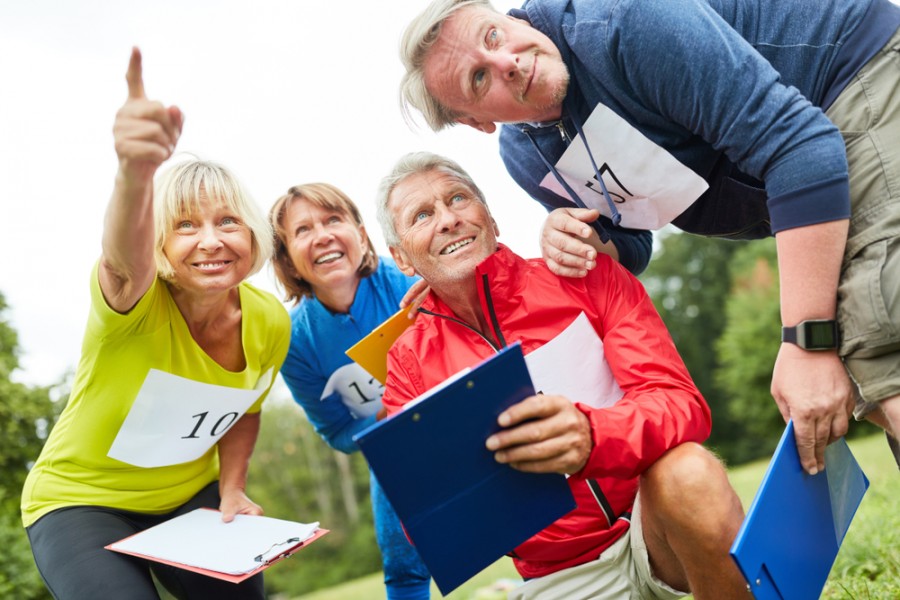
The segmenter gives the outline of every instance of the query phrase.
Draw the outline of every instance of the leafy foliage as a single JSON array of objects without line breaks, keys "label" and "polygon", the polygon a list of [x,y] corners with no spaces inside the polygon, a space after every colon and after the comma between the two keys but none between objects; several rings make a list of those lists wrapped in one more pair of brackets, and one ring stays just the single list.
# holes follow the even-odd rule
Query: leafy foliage
[{"label": "leafy foliage", "polygon": [[733,440],[728,452],[734,462],[741,462],[766,455],[776,446],[784,427],[784,422],[769,391],[774,363],[780,346],[780,316],[777,262],[774,239],[767,239],[746,246],[734,254],[731,269],[731,292],[724,305],[726,326],[715,345],[720,363],[715,372],[716,386],[730,400],[725,407],[730,422],[743,424],[741,435]]},{"label": "leafy foliage", "polygon": [[272,398],[266,402],[262,415],[262,425],[251,467],[248,491],[253,499],[262,505],[268,516],[306,522],[319,521],[330,533],[292,558],[268,570],[266,576],[267,589],[294,595],[333,585],[381,570],[381,558],[375,539],[371,504],[369,498],[369,471],[364,459],[359,453],[348,456],[330,449],[317,435],[299,408],[290,400]]},{"label": "leafy foliage", "polygon": [[58,413],[57,408],[51,400],[49,387],[31,388],[11,380],[11,375],[18,367],[18,337],[3,315],[7,308],[4,297],[0,293],[0,597],[29,600],[49,598],[32,560],[30,548],[19,515],[19,502],[22,486],[31,463],[37,458],[47,433]]},{"label": "leafy foliage", "polygon": [[[785,425],[770,392],[772,370],[780,344],[780,325],[778,271],[775,242],[772,238],[751,242],[733,242],[674,232],[661,235],[654,259],[641,278],[669,330],[692,377],[711,408],[713,419],[712,433],[707,443],[729,464],[739,464],[767,455],[775,446]],[[850,428],[850,437],[872,433],[876,428],[866,422]]]},{"label": "leafy foliage", "polygon": [[728,462],[736,462],[738,455],[732,451],[732,440],[740,436],[741,424],[733,420],[728,408],[731,398],[720,389],[714,376],[721,363],[715,345],[725,327],[726,315],[722,309],[731,291],[731,257],[748,244],[679,233],[673,230],[658,237],[659,245],[649,266],[641,278],[665,323],[691,375],[710,407],[713,415],[713,427],[709,442]]}]

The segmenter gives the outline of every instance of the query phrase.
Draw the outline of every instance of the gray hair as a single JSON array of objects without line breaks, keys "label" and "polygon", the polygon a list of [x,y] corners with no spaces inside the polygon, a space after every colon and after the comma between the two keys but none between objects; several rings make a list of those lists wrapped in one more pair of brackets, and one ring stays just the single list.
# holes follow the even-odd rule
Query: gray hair
[{"label": "gray hair", "polygon": [[400,47],[400,57],[406,71],[401,81],[400,90],[400,99],[401,111],[407,124],[413,123],[410,107],[418,109],[431,129],[437,132],[446,127],[455,124],[463,115],[444,106],[430,93],[425,84],[424,64],[433,46],[440,34],[443,23],[459,9],[469,6],[478,6],[497,12],[488,0],[435,0],[408,25],[402,37]]},{"label": "gray hair", "polygon": [[390,247],[399,247],[400,239],[395,227],[394,219],[388,205],[392,193],[396,186],[409,176],[436,170],[441,171],[457,179],[467,186],[483,205],[488,206],[484,195],[467,172],[457,163],[451,159],[429,152],[421,151],[407,154],[399,159],[390,173],[381,180],[376,195],[376,213],[386,244]]}]

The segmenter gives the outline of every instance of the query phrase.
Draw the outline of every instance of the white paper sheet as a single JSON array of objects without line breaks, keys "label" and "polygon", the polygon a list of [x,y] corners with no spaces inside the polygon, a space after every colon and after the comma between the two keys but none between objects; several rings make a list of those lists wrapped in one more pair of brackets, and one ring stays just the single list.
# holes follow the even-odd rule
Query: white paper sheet
[{"label": "white paper sheet", "polygon": [[385,386],[354,361],[339,368],[330,376],[322,393],[320,400],[328,398],[336,392],[340,395],[341,399],[354,418],[362,419],[375,414],[382,408],[381,399]]},{"label": "white paper sheet", "polygon": [[112,549],[227,574],[237,575],[248,573],[277,558],[299,543],[312,537],[319,528],[319,523],[300,523],[261,516],[237,515],[232,523],[223,523],[220,512],[207,509],[197,509],[110,545]]},{"label": "white paper sheet", "polygon": [[624,394],[615,379],[603,352],[603,343],[591,325],[586,315],[582,312],[566,329],[544,345],[525,356],[525,361],[537,392],[562,395],[575,402],[580,402],[596,409],[614,405]]}]

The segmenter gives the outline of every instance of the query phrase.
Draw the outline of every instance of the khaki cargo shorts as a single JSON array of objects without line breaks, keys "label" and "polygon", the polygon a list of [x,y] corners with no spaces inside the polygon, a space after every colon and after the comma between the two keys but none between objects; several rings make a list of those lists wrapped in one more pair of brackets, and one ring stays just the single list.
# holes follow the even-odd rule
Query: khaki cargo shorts
[{"label": "khaki cargo shorts", "polygon": [[842,337],[840,353],[861,394],[855,414],[860,419],[876,408],[878,401],[900,394],[900,30],[884,48],[863,67],[825,114],[839,127],[844,138],[849,166],[852,213],[848,240],[838,292],[838,318]]},{"label": "khaki cargo shorts", "polygon": [[652,575],[647,548],[643,538],[641,522],[640,493],[639,492],[632,510],[631,527],[621,538],[603,552],[597,560],[553,573],[549,575],[531,580],[509,593],[508,600],[673,600],[685,597],[688,593],[677,591]]}]

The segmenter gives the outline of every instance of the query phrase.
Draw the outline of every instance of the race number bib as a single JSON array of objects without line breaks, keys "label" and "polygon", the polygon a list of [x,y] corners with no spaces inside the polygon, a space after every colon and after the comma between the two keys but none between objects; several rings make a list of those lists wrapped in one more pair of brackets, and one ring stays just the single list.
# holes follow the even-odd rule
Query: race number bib
[{"label": "race number bib", "polygon": [[[612,217],[608,203],[605,198],[585,146],[589,147],[611,198],[622,217],[621,226],[626,228],[657,230],[669,223],[693,203],[708,187],[706,181],[611,110],[599,103],[583,126],[584,140],[575,139],[568,147],[556,165],[557,170],[588,207],[597,209],[605,216]],[[563,197],[569,196],[551,172],[546,175],[539,185]]]},{"label": "race number bib", "polygon": [[136,466],[148,468],[175,465],[197,459],[208,451],[267,389],[272,381],[273,373],[272,368],[262,376],[254,389],[241,389],[198,382],[151,368],[140,390],[108,453],[108,457]]},{"label": "race number bib", "polygon": [[343,402],[355,418],[364,418],[377,413],[382,406],[381,399],[384,389],[383,385],[354,361],[337,369],[328,380],[322,394],[322,400],[336,393],[340,396]]},{"label": "race number bib", "polygon": [[544,345],[525,356],[525,361],[537,392],[561,395],[594,408],[611,407],[622,398],[623,394],[605,358],[602,342],[583,311],[565,330]]}]

